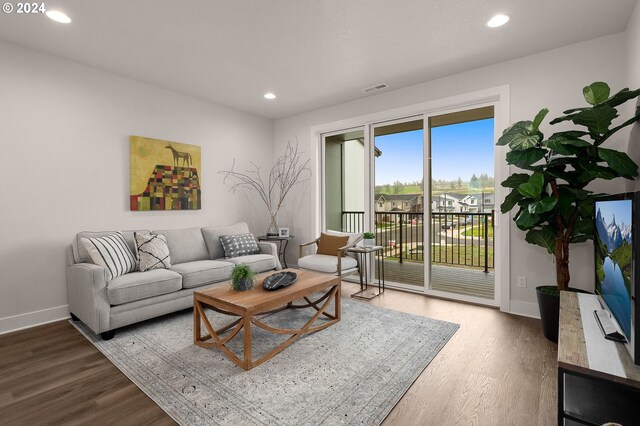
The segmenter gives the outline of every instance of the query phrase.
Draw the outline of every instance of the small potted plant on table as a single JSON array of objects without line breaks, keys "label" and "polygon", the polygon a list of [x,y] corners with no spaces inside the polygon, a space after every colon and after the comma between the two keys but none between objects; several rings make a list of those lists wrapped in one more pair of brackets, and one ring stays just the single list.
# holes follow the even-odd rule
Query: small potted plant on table
[{"label": "small potted plant on table", "polygon": [[373,246],[375,243],[375,237],[374,233],[370,232],[366,232],[364,233],[363,234],[363,245],[366,246]]},{"label": "small potted plant on table", "polygon": [[243,264],[239,264],[234,267],[231,273],[230,279],[231,283],[231,287],[235,290],[240,291],[244,291],[249,290],[253,288],[253,284],[255,280],[255,274],[253,270],[248,266]]}]

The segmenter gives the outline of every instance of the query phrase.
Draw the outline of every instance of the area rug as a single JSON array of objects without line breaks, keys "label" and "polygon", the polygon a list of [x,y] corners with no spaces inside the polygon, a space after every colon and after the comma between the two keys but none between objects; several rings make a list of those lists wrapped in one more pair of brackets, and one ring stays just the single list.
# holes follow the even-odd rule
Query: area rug
[{"label": "area rug", "polygon": [[[249,371],[243,371],[218,350],[196,347],[193,343],[193,314],[188,310],[119,329],[112,340],[104,341],[79,322],[72,322],[104,355],[180,425],[379,425],[411,385],[456,331],[459,325],[376,307],[364,302],[343,299],[341,321],[326,329],[303,337],[270,360]],[[283,311],[262,319],[272,326],[295,328],[300,326],[312,315],[307,309]],[[286,337],[266,333],[253,326],[254,360],[267,353]],[[242,357],[242,333],[234,337],[233,351]],[[210,312],[208,316],[215,327],[224,324],[221,314]]]}]

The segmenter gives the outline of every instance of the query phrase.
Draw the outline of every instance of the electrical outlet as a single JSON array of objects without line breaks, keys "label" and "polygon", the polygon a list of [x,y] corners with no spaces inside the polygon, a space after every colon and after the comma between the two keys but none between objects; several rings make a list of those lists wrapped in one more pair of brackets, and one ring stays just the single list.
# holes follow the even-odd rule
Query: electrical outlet
[{"label": "electrical outlet", "polygon": [[527,281],[526,276],[519,276],[518,279],[517,284],[519,288],[526,288],[527,285]]}]

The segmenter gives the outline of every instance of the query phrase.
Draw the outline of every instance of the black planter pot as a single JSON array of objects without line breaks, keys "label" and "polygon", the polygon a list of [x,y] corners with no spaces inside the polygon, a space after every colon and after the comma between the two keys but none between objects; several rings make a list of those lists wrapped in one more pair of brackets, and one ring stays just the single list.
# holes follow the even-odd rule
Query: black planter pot
[{"label": "black planter pot", "polygon": [[[558,339],[559,320],[560,292],[556,286],[540,286],[536,288],[536,292],[542,325],[543,335],[549,340],[557,343]],[[583,290],[574,288],[568,288],[569,291],[581,293],[589,293]]]},{"label": "black planter pot", "polygon": [[560,300],[559,295],[547,294],[541,290],[552,286],[541,286],[536,288],[536,293],[539,307],[543,333],[547,339],[557,343],[558,339],[559,315],[559,306]]},{"label": "black planter pot", "polygon": [[247,278],[243,278],[238,281],[235,288],[238,291],[246,291],[252,289],[254,281],[251,277],[251,279]]}]

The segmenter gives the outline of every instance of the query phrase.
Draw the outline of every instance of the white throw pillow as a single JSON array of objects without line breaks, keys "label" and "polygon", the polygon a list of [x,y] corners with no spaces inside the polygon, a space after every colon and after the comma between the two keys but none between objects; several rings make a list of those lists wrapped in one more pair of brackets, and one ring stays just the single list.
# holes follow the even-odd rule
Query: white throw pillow
[{"label": "white throw pillow", "polygon": [[135,257],[129,248],[121,232],[115,232],[106,236],[90,238],[81,238],[81,242],[86,249],[93,263],[106,268],[106,280],[109,281],[117,277],[136,270],[137,266]]},{"label": "white throw pillow", "polygon": [[166,238],[163,234],[157,234],[147,235],[134,233],[134,237],[136,245],[136,253],[140,271],[142,272],[154,269],[167,269],[171,267],[170,254]]}]

